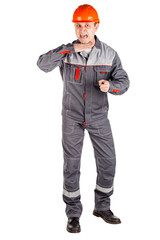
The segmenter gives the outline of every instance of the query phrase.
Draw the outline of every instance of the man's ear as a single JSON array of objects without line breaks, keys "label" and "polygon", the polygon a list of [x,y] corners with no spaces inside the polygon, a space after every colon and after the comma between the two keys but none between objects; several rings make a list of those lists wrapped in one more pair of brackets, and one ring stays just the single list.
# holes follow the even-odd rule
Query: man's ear
[{"label": "man's ear", "polygon": [[99,23],[96,23],[96,27],[95,25],[96,29],[96,31],[97,31],[99,27]]}]

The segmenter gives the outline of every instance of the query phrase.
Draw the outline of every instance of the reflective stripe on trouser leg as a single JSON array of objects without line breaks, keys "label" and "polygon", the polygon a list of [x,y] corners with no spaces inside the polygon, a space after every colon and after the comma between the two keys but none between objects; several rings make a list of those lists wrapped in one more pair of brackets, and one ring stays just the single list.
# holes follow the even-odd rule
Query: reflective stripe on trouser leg
[{"label": "reflective stripe on trouser leg", "polygon": [[115,173],[116,161],[115,151],[112,133],[110,125],[109,120],[105,118],[105,119],[98,121],[97,120],[95,124],[90,125],[88,128],[89,134],[94,148],[94,152],[96,161],[97,173],[97,183],[95,191],[95,209],[100,210],[106,210],[110,209],[110,196],[112,195],[113,191],[113,185]]},{"label": "reflective stripe on trouser leg", "polygon": [[109,188],[105,188],[101,187],[97,184],[96,187],[96,189],[100,191],[100,192],[107,193],[111,193],[109,192],[113,191],[113,186]]},{"label": "reflective stripe on trouser leg", "polygon": [[84,129],[80,126],[82,125],[78,124],[73,120],[65,117],[65,119],[63,116],[62,127],[62,141],[64,160],[63,174],[64,178],[64,186],[63,195],[63,199],[66,204],[66,214],[68,218],[71,217],[80,217],[80,216],[82,212],[82,205],[80,201],[79,179],[80,177],[80,164],[82,148],[84,135]]},{"label": "reflective stripe on trouser leg", "polygon": [[68,192],[67,190],[63,189],[63,195],[69,198],[74,198],[79,196],[80,194],[80,190],[78,190],[74,192]]}]

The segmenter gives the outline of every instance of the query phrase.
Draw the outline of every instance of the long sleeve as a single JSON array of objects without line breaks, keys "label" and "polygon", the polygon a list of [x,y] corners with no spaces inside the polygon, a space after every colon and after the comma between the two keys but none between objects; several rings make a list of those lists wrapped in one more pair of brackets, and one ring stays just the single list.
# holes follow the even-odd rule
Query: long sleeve
[{"label": "long sleeve", "polygon": [[40,55],[40,56],[37,62],[38,67],[46,73],[51,71],[58,66],[61,66],[61,64],[63,60],[66,56],[66,54],[71,54],[75,52],[73,44],[69,43],[70,44],[64,45],[64,44],[60,46],[59,47],[49,51],[47,53]]},{"label": "long sleeve", "polygon": [[110,86],[109,93],[116,95],[120,95],[124,93],[128,90],[130,82],[127,74],[123,68],[121,62],[121,61],[117,53],[116,52],[115,59],[114,57],[112,68],[109,83],[110,81]]}]

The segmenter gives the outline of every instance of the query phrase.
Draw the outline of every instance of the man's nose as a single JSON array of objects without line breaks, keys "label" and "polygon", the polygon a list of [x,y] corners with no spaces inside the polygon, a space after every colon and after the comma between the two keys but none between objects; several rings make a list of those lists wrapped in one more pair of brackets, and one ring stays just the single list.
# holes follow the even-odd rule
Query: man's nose
[{"label": "man's nose", "polygon": [[86,27],[84,26],[85,27],[81,27],[81,32],[83,32],[81,33],[86,32]]}]

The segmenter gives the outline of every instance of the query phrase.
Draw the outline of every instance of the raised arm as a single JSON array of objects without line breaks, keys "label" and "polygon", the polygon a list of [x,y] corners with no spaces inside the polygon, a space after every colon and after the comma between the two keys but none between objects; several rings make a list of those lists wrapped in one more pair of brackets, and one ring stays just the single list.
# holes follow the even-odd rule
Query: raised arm
[{"label": "raised arm", "polygon": [[58,66],[61,66],[61,64],[67,53],[68,54],[73,54],[71,53],[75,52],[73,43],[72,45],[70,42],[69,44],[65,45],[64,44],[60,46],[59,47],[49,51],[47,53],[40,55],[40,56],[37,62],[38,67],[46,73],[51,71]]}]

